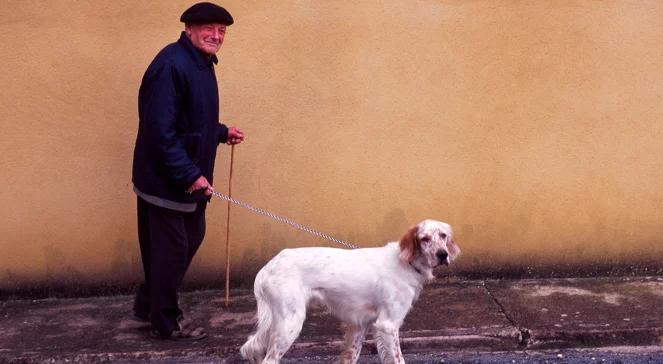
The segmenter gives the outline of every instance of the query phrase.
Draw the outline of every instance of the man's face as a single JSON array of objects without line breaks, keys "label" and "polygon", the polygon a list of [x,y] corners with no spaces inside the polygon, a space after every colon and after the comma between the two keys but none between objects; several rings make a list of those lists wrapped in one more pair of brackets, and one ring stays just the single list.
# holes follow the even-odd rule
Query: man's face
[{"label": "man's face", "polygon": [[217,53],[223,42],[226,31],[226,24],[210,23],[208,24],[191,24],[186,26],[185,32],[192,42],[194,46],[203,52],[209,55],[213,55]]}]

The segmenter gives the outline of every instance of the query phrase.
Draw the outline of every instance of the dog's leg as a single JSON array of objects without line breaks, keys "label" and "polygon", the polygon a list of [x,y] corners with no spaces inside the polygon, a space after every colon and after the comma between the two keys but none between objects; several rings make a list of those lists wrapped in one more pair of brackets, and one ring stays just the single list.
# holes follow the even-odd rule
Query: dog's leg
[{"label": "dog's leg", "polygon": [[303,323],[305,319],[305,305],[301,312],[293,313],[286,319],[282,317],[274,320],[272,330],[273,328],[272,334],[266,356],[262,363],[265,364],[277,364],[293,343],[301,331]]},{"label": "dog's leg", "polygon": [[257,323],[256,332],[248,338],[247,342],[240,348],[240,354],[252,364],[260,364],[265,356],[268,344],[272,321],[272,317],[271,308],[268,301],[264,298],[259,285],[255,292],[257,304],[257,315],[256,313]]},{"label": "dog's leg", "polygon": [[[307,298],[308,296],[306,292],[293,289],[289,291],[279,291],[276,293],[272,292],[272,325],[270,331],[269,342],[265,358],[262,364],[274,364],[279,363],[281,359],[299,335],[301,331],[306,315]],[[294,284],[289,287],[296,287]]]},{"label": "dog's leg", "polygon": [[347,324],[345,328],[345,333],[343,350],[341,354],[339,362],[342,364],[355,364],[360,356],[364,339],[365,337],[366,329],[365,325]]},{"label": "dog's leg", "polygon": [[404,359],[400,348],[399,335],[399,326],[388,320],[378,320],[375,324],[375,334],[376,344],[381,361],[384,364],[405,364]]},{"label": "dog's leg", "polygon": [[[396,358],[398,363],[405,364],[404,358],[401,350],[400,343],[399,333],[399,329],[397,328],[394,333],[394,341],[397,352],[396,353]],[[400,361],[398,361],[399,359],[400,357]]]}]

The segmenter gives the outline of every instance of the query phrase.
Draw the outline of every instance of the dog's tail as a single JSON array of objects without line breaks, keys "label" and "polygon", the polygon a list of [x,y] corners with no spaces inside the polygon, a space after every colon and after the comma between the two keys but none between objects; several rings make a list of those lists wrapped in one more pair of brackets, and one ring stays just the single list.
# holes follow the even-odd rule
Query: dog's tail
[{"label": "dog's tail", "polygon": [[246,343],[239,349],[242,357],[252,363],[261,363],[266,354],[267,349],[269,342],[269,334],[272,323],[272,314],[271,309],[267,302],[263,288],[261,275],[259,271],[254,284],[254,292],[257,304],[257,311],[256,315],[257,321],[255,334],[250,335]]}]

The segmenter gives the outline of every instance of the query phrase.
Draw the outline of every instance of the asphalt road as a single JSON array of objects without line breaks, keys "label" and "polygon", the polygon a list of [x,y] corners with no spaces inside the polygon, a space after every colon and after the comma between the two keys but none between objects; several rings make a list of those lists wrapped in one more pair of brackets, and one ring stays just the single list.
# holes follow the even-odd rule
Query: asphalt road
[{"label": "asphalt road", "polygon": [[[405,355],[406,363],[429,364],[454,364],[458,363],[467,364],[518,364],[522,363],[533,364],[555,363],[586,364],[608,363],[641,364],[663,363],[663,347],[617,347],[590,349],[572,349],[541,351],[481,352],[468,352],[422,353]],[[334,362],[335,357],[311,357],[309,358],[295,358],[281,361],[285,364],[301,364],[305,363],[318,364]],[[372,364],[381,362],[376,355],[363,355],[358,363]]]},{"label": "asphalt road", "polygon": [[[429,364],[541,364],[654,364],[663,363],[663,346],[613,347],[586,349],[539,350],[492,352],[483,352],[461,351],[436,353],[430,352],[409,353],[404,355],[407,364]],[[120,360],[114,362],[121,364],[165,363],[182,364],[208,364],[247,363],[237,358],[210,358],[182,357],[153,359],[145,357],[140,360]],[[313,356],[309,357],[286,358],[282,359],[282,364],[323,364],[336,362],[337,356]],[[369,355],[363,354],[359,360],[359,364],[380,364],[379,358],[375,355]],[[52,363],[59,363],[57,360]]]}]

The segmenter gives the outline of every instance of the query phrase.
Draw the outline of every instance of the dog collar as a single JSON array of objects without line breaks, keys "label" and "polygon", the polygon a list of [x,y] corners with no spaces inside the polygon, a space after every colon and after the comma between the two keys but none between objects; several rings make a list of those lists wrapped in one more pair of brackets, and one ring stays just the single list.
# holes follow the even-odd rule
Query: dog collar
[{"label": "dog collar", "polygon": [[422,271],[416,267],[410,262],[409,264],[418,274],[423,275]]}]

